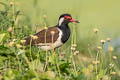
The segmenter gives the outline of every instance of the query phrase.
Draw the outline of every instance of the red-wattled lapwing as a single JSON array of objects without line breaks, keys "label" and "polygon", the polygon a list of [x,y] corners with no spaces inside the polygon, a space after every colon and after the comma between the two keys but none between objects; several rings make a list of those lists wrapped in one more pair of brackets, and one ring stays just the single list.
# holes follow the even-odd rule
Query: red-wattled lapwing
[{"label": "red-wattled lapwing", "polygon": [[49,29],[44,29],[37,33],[32,36],[30,36],[24,39],[27,41],[25,41],[25,45],[36,45],[41,46],[39,47],[43,50],[49,50],[57,48],[61,46],[69,39],[70,35],[71,34],[70,29],[68,25],[68,23],[72,22],[79,23],[79,21],[73,19],[70,14],[62,14],[59,18],[58,24],[56,26],[48,28]]}]

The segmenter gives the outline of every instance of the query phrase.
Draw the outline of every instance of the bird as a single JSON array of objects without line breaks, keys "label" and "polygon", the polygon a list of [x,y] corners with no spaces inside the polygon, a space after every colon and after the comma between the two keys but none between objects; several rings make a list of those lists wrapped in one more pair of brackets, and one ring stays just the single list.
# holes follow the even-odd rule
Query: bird
[{"label": "bird", "polygon": [[71,14],[67,14],[69,13],[60,15],[60,17],[59,17],[57,25],[55,26],[44,29],[38,32],[33,35],[29,36],[25,38],[24,37],[25,42],[24,45],[36,45],[40,47],[40,49],[42,49],[44,51],[48,50],[55,49],[61,46],[67,42],[71,34],[71,32],[68,24],[71,22],[75,23],[79,23],[79,21],[72,18]]}]

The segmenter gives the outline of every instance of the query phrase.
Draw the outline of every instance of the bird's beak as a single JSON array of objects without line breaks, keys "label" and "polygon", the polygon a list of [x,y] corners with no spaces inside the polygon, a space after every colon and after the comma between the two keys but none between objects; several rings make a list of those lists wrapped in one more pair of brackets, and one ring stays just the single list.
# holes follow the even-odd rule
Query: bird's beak
[{"label": "bird's beak", "polygon": [[72,19],[71,18],[70,22],[79,23],[81,23],[79,21]]}]

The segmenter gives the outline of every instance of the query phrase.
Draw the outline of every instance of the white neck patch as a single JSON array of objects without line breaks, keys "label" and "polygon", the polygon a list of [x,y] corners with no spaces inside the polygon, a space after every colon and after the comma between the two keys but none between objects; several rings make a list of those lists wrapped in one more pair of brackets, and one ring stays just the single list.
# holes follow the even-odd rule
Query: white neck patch
[{"label": "white neck patch", "polygon": [[57,25],[61,26],[62,22],[64,21],[64,17],[62,17],[61,19],[60,17],[59,24]]}]

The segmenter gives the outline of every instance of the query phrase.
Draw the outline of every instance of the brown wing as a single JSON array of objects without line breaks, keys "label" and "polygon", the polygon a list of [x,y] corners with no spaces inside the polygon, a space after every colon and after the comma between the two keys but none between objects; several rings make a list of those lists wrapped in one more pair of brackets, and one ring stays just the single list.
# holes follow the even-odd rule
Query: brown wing
[{"label": "brown wing", "polygon": [[[56,41],[59,36],[59,32],[57,27],[51,27],[47,29],[44,29],[41,31],[33,35],[33,36],[32,38],[31,36],[30,36],[24,39],[26,40],[25,45],[30,45],[31,42],[31,45],[41,44],[39,43],[43,44],[44,43],[51,43]],[[51,34],[52,31],[54,31],[54,35]],[[35,36],[36,36],[38,37],[34,39],[33,37]]]}]

